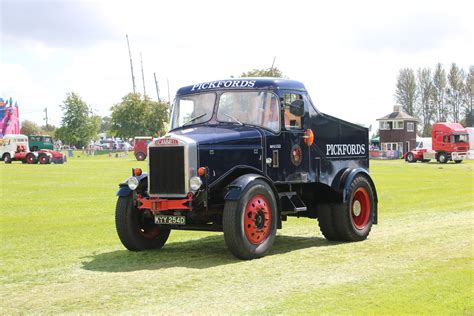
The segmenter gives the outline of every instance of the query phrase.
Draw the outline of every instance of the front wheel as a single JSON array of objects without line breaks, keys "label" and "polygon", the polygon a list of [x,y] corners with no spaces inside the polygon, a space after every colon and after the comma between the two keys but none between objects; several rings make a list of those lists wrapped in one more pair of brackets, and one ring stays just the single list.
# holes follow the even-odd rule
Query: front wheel
[{"label": "front wheel", "polygon": [[442,152],[440,154],[439,152],[437,159],[439,163],[447,163],[448,159],[448,157],[446,153]]},{"label": "front wheel", "polygon": [[139,161],[142,161],[146,159],[146,154],[142,152],[138,152],[135,156],[137,157],[135,158]]},{"label": "front wheel", "polygon": [[5,155],[4,153],[3,160],[6,164],[10,164],[12,161],[11,157],[9,153],[6,153]]},{"label": "front wheel", "polygon": [[223,214],[223,224],[224,238],[227,246],[234,256],[241,259],[253,259],[263,257],[273,245],[277,228],[277,218],[276,199],[270,186],[265,182],[261,180],[255,180],[249,184],[243,192],[239,200],[235,201],[232,200],[226,201]]},{"label": "front wheel", "polygon": [[363,176],[357,176],[352,182],[349,189],[347,200],[343,203],[333,204],[334,223],[340,240],[347,241],[358,241],[365,240],[369,234],[374,220],[375,212],[375,202],[373,190],[368,180]]},{"label": "front wheel", "polygon": [[149,212],[136,208],[133,202],[133,198],[131,195],[126,197],[119,197],[117,201],[115,219],[117,233],[122,243],[128,250],[135,251],[140,251],[150,249],[159,249],[163,247],[169,236],[171,230],[157,226],[154,222],[154,216]]},{"label": "front wheel", "polygon": [[454,160],[455,163],[458,164],[462,162],[462,160]]},{"label": "front wheel", "polygon": [[407,154],[406,159],[407,162],[412,163],[416,162],[416,160],[413,154],[413,152],[412,154],[411,152]]}]

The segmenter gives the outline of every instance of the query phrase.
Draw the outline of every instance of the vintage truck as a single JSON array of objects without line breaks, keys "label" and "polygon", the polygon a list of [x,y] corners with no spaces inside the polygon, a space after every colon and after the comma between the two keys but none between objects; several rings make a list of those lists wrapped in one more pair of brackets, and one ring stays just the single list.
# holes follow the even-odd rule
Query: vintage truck
[{"label": "vintage truck", "polygon": [[369,174],[368,143],[368,129],[319,112],[314,105],[303,84],[297,81],[274,78],[241,78],[200,83],[178,89],[171,113],[171,130],[164,136],[153,140],[148,146],[148,174],[135,167],[131,176],[119,185],[115,219],[118,236],[125,247],[132,251],[161,248],[166,242],[171,230],[190,230],[223,231],[225,241],[230,251],[237,257],[243,259],[259,258],[267,254],[275,240],[276,231],[289,216],[318,219],[321,232],[330,241],[360,241],[366,239],[372,227],[377,221],[377,192],[373,181]]},{"label": "vintage truck", "polygon": [[140,136],[134,138],[134,154],[137,160],[141,161],[145,160],[147,156],[147,152],[148,144],[152,141],[153,137],[149,136]]},{"label": "vintage truck", "polygon": [[47,149],[43,149],[36,151],[30,151],[30,145],[27,136],[19,134],[9,134],[0,139],[0,156],[4,162],[8,164],[14,161],[21,161],[22,163],[33,164],[39,163],[42,164],[49,164],[52,162],[58,164],[66,163],[66,156],[62,153]]},{"label": "vintage truck", "polygon": [[431,149],[424,146],[405,153],[404,157],[407,162],[412,163],[419,161],[428,162],[432,159],[434,159],[439,163],[446,163],[451,160],[456,163],[460,163],[467,157],[469,149],[469,142],[468,131],[460,123],[444,123],[440,122],[432,125]]},{"label": "vintage truck", "polygon": [[28,142],[28,137],[24,135],[18,134],[9,134],[0,139],[0,155],[3,161],[8,164],[14,161],[20,161],[23,163],[34,164],[38,162],[38,154],[34,152],[30,152]]}]

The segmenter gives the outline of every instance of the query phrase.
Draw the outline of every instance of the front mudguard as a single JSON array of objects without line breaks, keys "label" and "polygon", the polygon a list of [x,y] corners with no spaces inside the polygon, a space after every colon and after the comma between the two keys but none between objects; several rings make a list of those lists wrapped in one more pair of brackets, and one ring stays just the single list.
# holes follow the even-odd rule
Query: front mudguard
[{"label": "front mudguard", "polygon": [[[134,192],[128,187],[127,180],[130,178],[127,178],[124,182],[119,184],[119,188],[116,194],[116,196],[122,197],[126,197],[132,194]],[[140,183],[137,189],[135,190],[143,189],[141,184],[147,184],[147,180],[148,174],[144,173],[143,174],[139,176],[135,176],[139,182]],[[145,189],[146,189],[147,185],[144,185]]]}]

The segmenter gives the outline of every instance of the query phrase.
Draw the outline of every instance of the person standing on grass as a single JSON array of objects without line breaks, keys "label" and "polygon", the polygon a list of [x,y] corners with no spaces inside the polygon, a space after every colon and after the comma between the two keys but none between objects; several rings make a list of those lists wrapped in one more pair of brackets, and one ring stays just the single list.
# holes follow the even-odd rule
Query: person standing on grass
[{"label": "person standing on grass", "polygon": [[124,142],[123,146],[124,150],[124,157],[126,158],[128,157],[128,153],[130,148],[130,144],[128,142]]}]

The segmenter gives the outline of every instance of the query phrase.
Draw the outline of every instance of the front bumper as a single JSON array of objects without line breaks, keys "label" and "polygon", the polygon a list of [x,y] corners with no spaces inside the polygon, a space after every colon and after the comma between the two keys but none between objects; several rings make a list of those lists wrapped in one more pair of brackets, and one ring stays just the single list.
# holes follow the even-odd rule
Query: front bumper
[{"label": "front bumper", "polygon": [[452,155],[451,156],[452,160],[465,160],[467,157],[467,152],[454,152],[450,154]]},{"label": "front bumper", "polygon": [[193,198],[192,195],[188,195],[185,199],[162,199],[159,197],[147,197],[137,196],[138,208],[141,209],[147,209],[154,213],[159,212],[174,210],[188,210],[188,211],[192,210],[192,202]]}]

